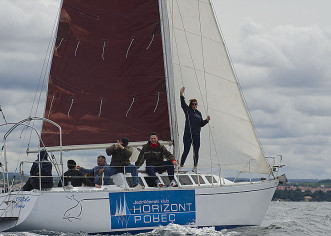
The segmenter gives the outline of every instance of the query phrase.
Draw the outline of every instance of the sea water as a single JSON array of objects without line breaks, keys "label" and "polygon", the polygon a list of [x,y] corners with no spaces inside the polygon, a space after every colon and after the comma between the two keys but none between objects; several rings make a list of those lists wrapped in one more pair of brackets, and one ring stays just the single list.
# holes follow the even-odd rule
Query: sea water
[{"label": "sea water", "polygon": [[[213,227],[209,227],[197,229],[176,225],[170,225],[157,228],[151,232],[138,234],[140,236],[152,236],[156,235],[169,236],[178,236],[191,235],[198,236],[202,235],[215,236],[235,236],[239,235],[252,236],[260,235],[279,236],[285,235],[296,236],[308,235],[311,236],[327,235],[331,236],[331,202],[272,202],[263,221],[261,226],[249,227],[242,227],[220,231],[216,231]],[[35,231],[31,232],[7,233],[0,233],[0,235],[27,236],[53,235],[64,236],[84,236],[88,234],[80,233],[67,233],[48,231]],[[126,233],[121,235],[129,236],[130,234]]]}]

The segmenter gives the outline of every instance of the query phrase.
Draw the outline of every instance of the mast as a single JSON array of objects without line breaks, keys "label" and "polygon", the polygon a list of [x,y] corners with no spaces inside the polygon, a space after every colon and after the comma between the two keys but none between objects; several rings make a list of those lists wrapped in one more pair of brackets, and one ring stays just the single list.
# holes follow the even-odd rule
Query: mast
[{"label": "mast", "polygon": [[159,0],[160,14],[161,30],[162,34],[164,63],[165,69],[165,77],[166,81],[167,89],[168,104],[169,114],[171,137],[174,143],[174,156],[179,158],[179,154],[178,125],[176,117],[177,117],[176,112],[175,94],[176,94],[174,83],[174,76],[172,64],[171,54],[170,33],[168,21],[167,4],[165,0]]}]

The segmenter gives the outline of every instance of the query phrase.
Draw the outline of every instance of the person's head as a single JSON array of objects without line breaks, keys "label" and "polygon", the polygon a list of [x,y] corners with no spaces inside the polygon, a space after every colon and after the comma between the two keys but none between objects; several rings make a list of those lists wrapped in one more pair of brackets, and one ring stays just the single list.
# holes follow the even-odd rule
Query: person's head
[{"label": "person's head", "polygon": [[196,99],[190,99],[189,102],[190,100],[189,107],[194,110],[198,108],[197,107],[198,104]]},{"label": "person's head", "polygon": [[123,147],[126,147],[127,146],[129,142],[128,138],[124,137],[121,139],[121,143]]},{"label": "person's head", "polygon": [[68,159],[67,164],[68,169],[74,169],[76,166],[76,162],[73,160],[69,160]]},{"label": "person's head", "polygon": [[102,166],[106,164],[106,160],[105,156],[101,155],[99,156],[98,156],[97,160],[97,164],[98,166]]},{"label": "person's head", "polygon": [[41,160],[47,160],[48,154],[46,150],[41,150],[38,156],[40,159]]},{"label": "person's head", "polygon": [[150,143],[154,144],[153,145],[157,144],[158,140],[158,138],[156,132],[152,132],[151,134],[150,132],[149,139]]}]

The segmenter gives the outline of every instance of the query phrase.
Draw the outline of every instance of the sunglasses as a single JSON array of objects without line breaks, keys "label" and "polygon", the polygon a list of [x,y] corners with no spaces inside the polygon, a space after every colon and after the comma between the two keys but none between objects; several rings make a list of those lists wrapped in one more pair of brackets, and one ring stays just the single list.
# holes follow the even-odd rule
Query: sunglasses
[{"label": "sunglasses", "polygon": [[196,103],[192,103],[190,104],[194,106],[195,105],[199,105]]}]

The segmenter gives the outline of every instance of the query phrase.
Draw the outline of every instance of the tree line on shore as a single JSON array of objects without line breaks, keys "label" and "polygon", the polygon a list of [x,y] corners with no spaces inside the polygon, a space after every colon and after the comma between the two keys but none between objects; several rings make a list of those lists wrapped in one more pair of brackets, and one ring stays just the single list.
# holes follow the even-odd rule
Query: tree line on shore
[{"label": "tree line on shore", "polygon": [[[276,200],[295,201],[306,201],[304,200],[314,201],[318,202],[325,201],[331,202],[331,191],[323,191],[321,190],[313,192],[309,191],[303,191],[299,188],[295,190],[286,189],[284,190],[276,190],[272,200]],[[329,179],[325,179],[327,180],[322,180],[314,182],[300,182],[296,181],[295,183],[290,183],[285,184],[288,185],[297,187],[302,186],[319,187],[321,186],[329,188],[331,187],[331,180]]]}]

